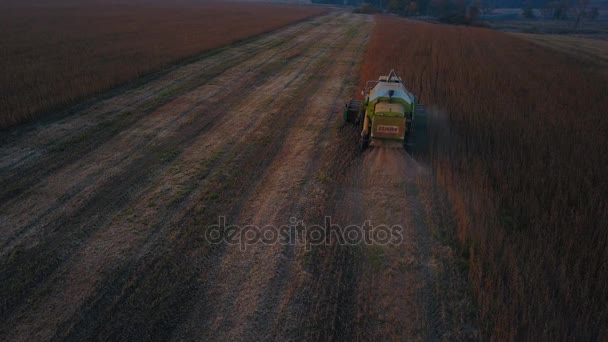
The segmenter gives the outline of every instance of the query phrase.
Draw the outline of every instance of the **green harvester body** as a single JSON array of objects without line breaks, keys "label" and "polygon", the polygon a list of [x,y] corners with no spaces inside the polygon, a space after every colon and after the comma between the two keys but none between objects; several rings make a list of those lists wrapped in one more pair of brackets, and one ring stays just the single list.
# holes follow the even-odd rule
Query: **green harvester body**
[{"label": "green harvester body", "polygon": [[387,76],[380,76],[378,80],[367,82],[365,91],[362,92],[365,97],[363,101],[353,100],[345,106],[344,115],[344,121],[351,123],[358,124],[361,130],[361,149],[366,148],[372,140],[377,141],[385,140],[400,141],[406,146],[414,117],[418,111],[423,110],[422,106],[417,103],[417,98],[406,89],[401,79],[392,69]]}]

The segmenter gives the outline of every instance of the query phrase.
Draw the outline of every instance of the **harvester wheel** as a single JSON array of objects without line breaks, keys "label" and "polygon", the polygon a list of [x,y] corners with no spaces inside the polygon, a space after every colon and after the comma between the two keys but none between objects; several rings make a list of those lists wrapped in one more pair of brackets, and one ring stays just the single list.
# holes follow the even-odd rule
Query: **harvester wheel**
[{"label": "harvester wheel", "polygon": [[363,152],[369,145],[371,139],[370,138],[368,134],[367,136],[363,137],[360,138],[359,147],[360,151]]},{"label": "harvester wheel", "polygon": [[343,117],[344,117],[344,122],[352,124],[357,124],[357,121],[358,117],[361,107],[361,101],[355,100],[354,99],[345,105]]},{"label": "harvester wheel", "polygon": [[361,129],[363,125],[363,118],[365,114],[365,110],[362,108],[360,108],[358,112],[355,120],[355,124]]},{"label": "harvester wheel", "polygon": [[[369,133],[364,136],[361,136],[359,142],[359,149],[361,152],[367,148],[369,144],[370,137]],[[362,109],[357,117],[358,132],[362,132],[363,130],[365,115],[363,110]]]},{"label": "harvester wheel", "polygon": [[407,130],[403,140],[403,145],[405,149],[408,153],[411,153],[412,152],[413,142],[413,138],[412,133],[408,128],[408,132]]}]

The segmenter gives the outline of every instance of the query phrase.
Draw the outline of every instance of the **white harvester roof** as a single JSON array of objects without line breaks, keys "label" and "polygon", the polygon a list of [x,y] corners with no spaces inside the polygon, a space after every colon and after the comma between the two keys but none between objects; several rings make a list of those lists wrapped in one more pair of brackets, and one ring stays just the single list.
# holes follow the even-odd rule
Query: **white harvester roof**
[{"label": "white harvester roof", "polygon": [[[414,95],[407,91],[401,79],[397,76],[392,69],[388,76],[380,76],[378,81],[374,87],[370,90],[369,97],[369,101],[371,102],[380,97],[384,97],[401,98],[406,102],[410,104],[414,103],[415,99]],[[389,93],[392,89],[392,97],[390,93]]]}]

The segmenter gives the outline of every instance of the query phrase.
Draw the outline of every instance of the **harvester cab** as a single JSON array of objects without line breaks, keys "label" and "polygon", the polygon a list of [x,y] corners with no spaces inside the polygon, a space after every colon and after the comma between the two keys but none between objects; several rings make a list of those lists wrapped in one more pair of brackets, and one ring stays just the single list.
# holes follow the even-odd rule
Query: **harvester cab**
[{"label": "harvester cab", "polygon": [[401,78],[397,75],[392,69],[387,76],[380,76],[378,80],[368,81],[363,92],[364,101],[352,100],[344,108],[344,121],[358,125],[361,133],[360,147],[361,151],[369,146],[380,145],[384,142],[400,142],[406,148],[409,144],[409,138],[412,125],[415,115],[423,111],[424,107],[417,103],[417,98],[405,88]]}]

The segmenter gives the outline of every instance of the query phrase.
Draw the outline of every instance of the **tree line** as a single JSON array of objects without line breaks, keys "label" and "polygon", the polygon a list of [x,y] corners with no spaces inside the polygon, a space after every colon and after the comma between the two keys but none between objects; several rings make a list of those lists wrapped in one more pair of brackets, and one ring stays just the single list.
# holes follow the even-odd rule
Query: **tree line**
[{"label": "tree line", "polygon": [[589,7],[589,0],[526,0],[522,1],[516,0],[406,0],[312,0],[313,3],[319,3],[355,6],[360,12],[369,13],[383,12],[406,16],[433,16],[444,22],[459,24],[474,24],[479,21],[480,14],[491,14],[497,6],[497,1],[501,1],[500,5],[507,7],[522,7],[522,17],[529,19],[537,18],[536,8],[543,19],[550,19],[559,20],[574,19],[576,28],[583,19],[597,20],[599,13],[598,7]]}]

